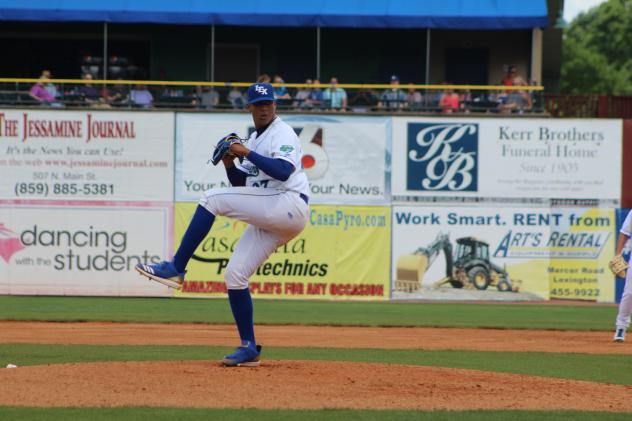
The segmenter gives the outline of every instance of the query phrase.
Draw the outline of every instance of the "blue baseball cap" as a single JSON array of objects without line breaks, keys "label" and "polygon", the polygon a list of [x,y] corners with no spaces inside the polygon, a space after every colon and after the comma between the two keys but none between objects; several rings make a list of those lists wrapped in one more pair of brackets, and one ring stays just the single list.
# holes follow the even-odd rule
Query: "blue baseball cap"
[{"label": "blue baseball cap", "polygon": [[251,85],[248,89],[248,104],[251,104],[262,101],[275,101],[274,93],[274,89],[271,84],[267,83],[258,83]]}]

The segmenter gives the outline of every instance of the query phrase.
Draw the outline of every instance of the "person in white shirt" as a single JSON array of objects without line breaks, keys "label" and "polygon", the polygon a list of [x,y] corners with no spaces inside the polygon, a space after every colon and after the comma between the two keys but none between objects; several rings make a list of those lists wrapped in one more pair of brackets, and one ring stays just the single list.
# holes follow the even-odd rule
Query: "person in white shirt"
[{"label": "person in white shirt", "polygon": [[[173,260],[152,265],[138,264],[136,270],[147,277],[174,288],[180,288],[184,282],[185,268],[194,251],[210,230],[217,215],[238,219],[249,224],[235,247],[224,276],[228,291],[229,300],[241,340],[241,346],[233,353],[223,358],[222,363],[228,366],[258,366],[261,347],[256,344],[254,332],[253,307],[248,285],[250,277],[256,270],[276,249],[301,233],[307,221],[309,184],[302,167],[302,151],[300,142],[293,129],[276,115],[276,104],[272,85],[266,83],[257,83],[248,88],[248,108],[252,116],[255,128],[246,144],[235,143],[230,146],[230,152],[222,158],[231,187],[207,190],[202,197]],[[242,162],[236,162],[235,157],[240,157]]]},{"label": "person in white shirt", "polygon": [[[623,293],[621,299],[615,324],[615,330],[614,341],[619,342],[623,342],[625,339],[625,335],[630,323],[630,316],[632,312],[632,270],[628,269],[625,276],[625,284]],[[620,255],[622,252],[624,247],[632,235],[632,211],[630,211],[626,217],[621,227],[616,249],[616,255]],[[628,263],[628,265],[632,264],[632,254]]]}]

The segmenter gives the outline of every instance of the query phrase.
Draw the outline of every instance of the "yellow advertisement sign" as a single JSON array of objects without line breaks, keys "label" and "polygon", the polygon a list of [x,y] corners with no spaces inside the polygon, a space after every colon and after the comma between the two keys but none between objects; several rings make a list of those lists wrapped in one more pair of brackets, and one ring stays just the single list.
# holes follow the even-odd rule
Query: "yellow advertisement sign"
[{"label": "yellow advertisement sign", "polygon": [[[255,296],[274,298],[321,299],[363,299],[367,300],[388,299],[390,295],[390,245],[391,225],[390,208],[382,206],[347,206],[311,205],[305,230],[297,237],[275,251],[266,262],[260,266],[250,280],[250,291]],[[195,252],[187,267],[186,279],[182,291],[176,292],[175,296],[186,297],[219,296],[227,292],[223,277],[230,257],[247,224],[223,217],[218,217],[209,233]],[[175,234],[177,247],[197,206],[195,203],[177,203],[175,214]]]},{"label": "yellow advertisement sign", "polygon": [[549,274],[550,298],[570,299],[612,302],[614,295],[614,286],[613,277],[608,268],[608,261],[613,258],[616,238],[614,209],[605,209],[593,208],[580,212],[567,214],[565,231],[553,232],[547,244],[550,248],[551,258],[548,270]]},{"label": "yellow advertisement sign", "polygon": [[614,281],[607,264],[614,254],[614,234],[615,218],[613,209],[568,207],[564,208],[514,208],[397,206],[393,210],[393,252],[392,275],[394,282],[393,299],[501,300],[506,301],[538,301],[552,298],[609,302],[614,301]]}]

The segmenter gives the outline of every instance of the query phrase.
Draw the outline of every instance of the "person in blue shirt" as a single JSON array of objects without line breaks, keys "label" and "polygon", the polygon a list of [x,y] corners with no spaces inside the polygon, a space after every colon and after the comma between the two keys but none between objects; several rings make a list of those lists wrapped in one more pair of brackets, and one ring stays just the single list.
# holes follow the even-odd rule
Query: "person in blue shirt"
[{"label": "person in blue shirt", "polygon": [[331,87],[327,89],[323,92],[323,99],[327,105],[326,108],[335,111],[346,111],[347,105],[347,95],[345,90],[341,88],[337,87],[338,81],[337,77],[332,77],[330,80]]}]

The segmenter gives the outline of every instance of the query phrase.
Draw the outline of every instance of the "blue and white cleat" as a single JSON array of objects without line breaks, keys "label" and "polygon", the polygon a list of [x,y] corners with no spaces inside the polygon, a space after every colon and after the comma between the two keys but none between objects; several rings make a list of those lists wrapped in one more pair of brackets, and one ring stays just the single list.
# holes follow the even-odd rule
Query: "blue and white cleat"
[{"label": "blue and white cleat", "polygon": [[613,339],[616,342],[624,342],[625,340],[625,329],[623,328],[617,328]]},{"label": "blue and white cleat", "polygon": [[171,288],[179,290],[181,289],[184,282],[184,276],[186,272],[178,273],[172,261],[164,261],[159,263],[150,265],[142,264],[140,263],[135,266],[136,271],[152,280],[156,281]]},{"label": "blue and white cleat", "polygon": [[235,367],[258,367],[260,364],[260,356],[262,348],[260,345],[255,345],[251,342],[245,341],[238,347],[235,352],[224,357],[221,362],[224,366]]}]

